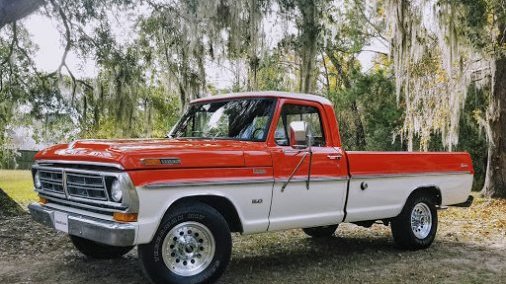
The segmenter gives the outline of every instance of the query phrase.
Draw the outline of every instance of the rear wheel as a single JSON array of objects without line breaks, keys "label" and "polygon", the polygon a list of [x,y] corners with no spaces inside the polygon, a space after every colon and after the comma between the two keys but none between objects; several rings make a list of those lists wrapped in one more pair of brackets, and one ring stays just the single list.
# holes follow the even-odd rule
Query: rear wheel
[{"label": "rear wheel", "polygon": [[393,236],[395,242],[400,248],[414,250],[428,248],[434,240],[437,232],[438,220],[437,211],[433,199],[426,195],[416,194],[409,198],[404,207],[400,215],[393,219],[391,223],[391,228]]},{"label": "rear wheel", "polygon": [[138,249],[140,261],[147,276],[156,283],[208,283],[216,281],[224,271],[230,260],[232,243],[230,231],[227,223],[221,214],[213,208],[203,203],[191,203],[177,208],[164,217],[151,243],[143,245],[139,245]]},{"label": "rear wheel", "polygon": [[87,256],[91,258],[100,259],[111,259],[118,258],[129,252],[129,251],[133,249],[133,246],[123,247],[117,247],[99,243],[86,239],[76,236],[70,235],[70,238],[75,247],[82,253]]},{"label": "rear wheel", "polygon": [[339,225],[329,225],[327,226],[321,226],[317,227],[305,228],[303,229],[304,233],[311,237],[318,238],[328,237],[332,236],[335,232],[338,226]]}]

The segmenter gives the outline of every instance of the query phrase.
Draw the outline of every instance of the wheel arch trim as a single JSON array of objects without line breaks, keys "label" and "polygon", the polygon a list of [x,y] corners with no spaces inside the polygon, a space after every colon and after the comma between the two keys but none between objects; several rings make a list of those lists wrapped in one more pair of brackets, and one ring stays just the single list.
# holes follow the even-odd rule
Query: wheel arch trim
[{"label": "wheel arch trim", "polygon": [[[195,193],[190,195],[181,197],[175,200],[168,206],[163,215],[164,216],[172,209],[177,207],[179,204],[183,204],[186,202],[195,202],[195,201],[203,203],[213,208],[219,212],[225,219],[229,225],[231,232],[243,232],[243,223],[240,212],[237,207],[232,200],[226,196],[214,193]],[[224,202],[225,207],[220,208],[216,206],[221,202]]]},{"label": "wheel arch trim", "polygon": [[434,198],[435,205],[438,206],[442,205],[442,192],[439,186],[438,186],[434,184],[428,184],[424,185],[420,185],[415,187],[411,190],[409,195],[408,195],[404,201],[403,207],[409,199],[410,198],[414,195],[420,193],[428,194],[432,197]]}]

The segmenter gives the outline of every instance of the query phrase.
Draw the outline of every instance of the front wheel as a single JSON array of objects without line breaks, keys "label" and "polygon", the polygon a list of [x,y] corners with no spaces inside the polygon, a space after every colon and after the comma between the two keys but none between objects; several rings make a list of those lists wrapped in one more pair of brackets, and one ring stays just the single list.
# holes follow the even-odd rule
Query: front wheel
[{"label": "front wheel", "polygon": [[221,214],[213,208],[203,203],[191,203],[177,208],[167,214],[163,219],[151,243],[138,246],[138,252],[142,267],[147,276],[156,283],[208,283],[216,281],[224,271],[230,260],[232,243],[230,231],[227,223]]},{"label": "front wheel", "polygon": [[129,251],[133,249],[133,246],[121,247],[112,246],[95,242],[93,241],[76,236],[70,235],[70,238],[75,247],[82,253],[88,257],[98,259],[111,259],[118,258],[129,252]]},{"label": "front wheel", "polygon": [[437,211],[433,199],[426,195],[417,194],[409,198],[404,207],[400,215],[393,219],[391,223],[391,228],[393,236],[395,242],[400,248],[412,250],[423,249],[428,248],[434,240],[437,232],[438,220]]}]

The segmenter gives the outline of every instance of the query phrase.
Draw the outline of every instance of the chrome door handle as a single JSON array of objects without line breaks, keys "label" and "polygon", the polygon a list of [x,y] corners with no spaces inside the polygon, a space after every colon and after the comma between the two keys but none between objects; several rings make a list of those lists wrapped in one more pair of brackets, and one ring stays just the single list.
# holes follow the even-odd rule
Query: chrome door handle
[{"label": "chrome door handle", "polygon": [[342,154],[336,154],[334,155],[327,155],[327,158],[331,160],[340,160],[342,158]]}]

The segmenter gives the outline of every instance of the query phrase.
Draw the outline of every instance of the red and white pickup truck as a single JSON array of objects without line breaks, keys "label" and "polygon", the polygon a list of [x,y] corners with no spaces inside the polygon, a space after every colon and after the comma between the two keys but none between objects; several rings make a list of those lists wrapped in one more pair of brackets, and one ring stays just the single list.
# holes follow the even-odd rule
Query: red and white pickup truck
[{"label": "red and white pickup truck", "polygon": [[102,258],[120,257],[137,245],[139,258],[148,277],[156,283],[201,283],[214,281],[223,273],[229,262],[232,248],[231,231],[246,234],[300,228],[311,237],[332,236],[339,223],[350,222],[365,226],[381,221],[386,225],[390,224],[395,242],[400,248],[417,249],[429,247],[435,238],[438,222],[437,209],[448,205],[469,206],[472,201],[470,194],[474,173],[469,153],[347,152],[343,149],[332,104],[326,98],[310,95],[274,92],[258,92],[215,96],[194,101],[166,139],[120,140],[81,140],[48,148],[38,153],[33,168],[34,184],[41,200],[28,206],[34,219],[69,235],[76,248],[89,257]]}]

